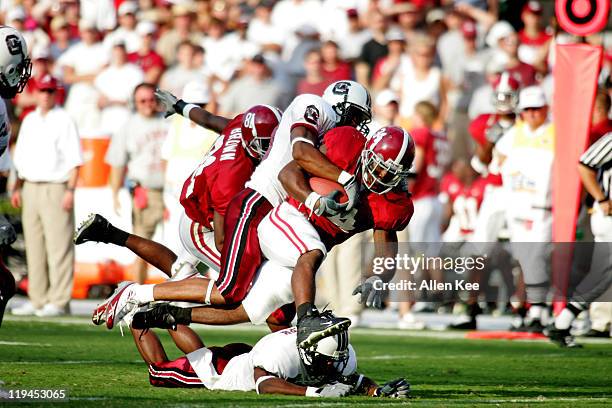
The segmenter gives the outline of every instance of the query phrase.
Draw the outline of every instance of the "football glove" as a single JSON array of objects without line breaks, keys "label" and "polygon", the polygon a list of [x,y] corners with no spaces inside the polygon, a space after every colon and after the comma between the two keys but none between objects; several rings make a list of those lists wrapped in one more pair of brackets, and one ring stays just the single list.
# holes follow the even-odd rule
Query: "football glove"
[{"label": "football glove", "polygon": [[340,383],[334,384],[329,384],[322,387],[317,390],[316,391],[314,396],[319,397],[342,397],[348,395],[352,389],[351,385]]},{"label": "football glove", "polygon": [[355,176],[348,173],[343,170],[337,180],[343,187],[348,197],[348,201],[347,203],[346,210],[350,210],[354,208],[357,203],[359,192],[359,185]]},{"label": "football glove", "polygon": [[403,398],[408,398],[410,393],[410,385],[405,378],[399,378],[388,382],[377,388],[374,392],[373,396],[376,397]]},{"label": "football glove", "polygon": [[167,118],[173,114],[177,113],[181,114],[181,112],[177,112],[176,105],[179,100],[178,98],[168,91],[157,88],[155,91],[155,96],[160,103],[162,104],[165,111],[164,117]]},{"label": "football glove", "polygon": [[[314,192],[311,193],[307,198],[305,202],[306,207],[312,211],[315,214],[319,216],[323,215],[326,216],[335,215],[339,213],[345,209],[348,203],[340,203],[336,201],[341,192],[336,190],[324,196],[322,196]],[[315,206],[318,202],[318,205],[315,209]]]},{"label": "football glove", "polygon": [[349,232],[355,229],[355,222],[356,222],[355,218],[357,211],[356,207],[348,211],[345,211],[332,215],[327,216],[328,221],[329,220],[344,232]]},{"label": "football glove", "polygon": [[356,287],[351,295],[356,295],[361,294],[359,301],[359,303],[363,304],[368,307],[374,307],[372,308],[382,309],[382,304],[384,291],[380,289],[377,290],[375,287],[376,282],[380,282],[377,286],[382,287],[383,280],[378,276],[372,276]]}]

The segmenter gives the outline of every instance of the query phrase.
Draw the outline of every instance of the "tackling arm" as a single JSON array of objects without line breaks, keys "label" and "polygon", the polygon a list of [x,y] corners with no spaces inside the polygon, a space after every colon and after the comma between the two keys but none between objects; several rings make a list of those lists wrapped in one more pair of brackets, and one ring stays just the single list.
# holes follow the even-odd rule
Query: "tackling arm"
[{"label": "tackling arm", "polygon": [[230,121],[230,119],[225,117],[215,115],[200,107],[194,104],[188,103],[181,99],[179,99],[171,93],[165,90],[160,89],[156,89],[155,95],[158,100],[163,106],[165,110],[165,116],[167,117],[175,113],[177,113],[191,120],[195,123],[219,133],[225,128]]},{"label": "tackling arm", "polygon": [[254,377],[256,385],[256,392],[259,394],[271,394],[294,395],[299,395],[303,396],[306,395],[307,387],[295,385],[285,380],[272,375],[263,369],[258,367],[254,368]]},{"label": "tackling arm", "polygon": [[291,130],[292,154],[293,158],[299,165],[303,169],[311,175],[324,178],[333,181],[337,181],[343,171],[328,160],[329,159],[315,147],[316,145],[317,137],[312,130],[304,126],[297,126]]}]

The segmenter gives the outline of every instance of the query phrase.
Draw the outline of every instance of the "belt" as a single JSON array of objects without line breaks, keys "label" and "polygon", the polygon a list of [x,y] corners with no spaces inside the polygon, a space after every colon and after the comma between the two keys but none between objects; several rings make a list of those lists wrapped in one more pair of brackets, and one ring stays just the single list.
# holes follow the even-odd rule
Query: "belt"
[{"label": "belt", "polygon": [[65,184],[68,182],[66,181],[59,182],[49,181],[34,181],[24,180],[25,183],[34,184],[59,184],[57,185]]}]

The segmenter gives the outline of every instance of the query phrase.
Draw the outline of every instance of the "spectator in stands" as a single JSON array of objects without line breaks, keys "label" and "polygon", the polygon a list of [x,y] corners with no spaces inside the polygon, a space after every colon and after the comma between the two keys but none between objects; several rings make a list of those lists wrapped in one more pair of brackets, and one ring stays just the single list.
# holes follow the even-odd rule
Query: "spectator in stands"
[{"label": "spectator in stands", "polygon": [[551,33],[547,32],[542,26],[542,14],[543,10],[541,5],[538,1],[530,0],[524,6],[522,10],[521,17],[524,27],[518,34],[520,43],[518,50],[518,55],[521,61],[534,67],[540,73],[545,74],[548,68],[546,61],[550,44],[552,37]]},{"label": "spectator in stands", "polygon": [[97,106],[98,93],[93,84],[95,78],[102,70],[107,63],[109,57],[102,44],[98,39],[98,33],[93,23],[82,19],[80,26],[82,41],[70,47],[58,60],[58,64],[63,71],[63,81],[70,86],[66,104],[66,110],[76,122],[80,133],[84,135],[91,135],[98,132],[99,118],[99,110]]},{"label": "spectator in stands", "polygon": [[83,162],[79,136],[76,125],[63,108],[57,107],[55,94],[58,84],[55,78],[47,75],[37,83],[37,109],[29,114],[22,123],[13,157],[17,178],[11,194],[11,204],[16,208],[22,207],[22,220],[25,239],[28,273],[28,296],[31,301],[13,310],[14,315],[36,315],[42,317],[60,316],[69,313],[69,302],[71,298],[73,280],[74,248],[71,238],[74,230],[74,193],[79,167]]},{"label": "spectator in stands", "polygon": [[386,37],[388,49],[388,54],[377,61],[372,73],[372,89],[377,90],[383,89],[388,87],[390,79],[397,70],[403,58],[406,47],[406,39],[404,34],[401,30],[392,28],[387,32]]},{"label": "spectator in stands", "polygon": [[298,82],[296,94],[303,94],[307,93],[322,96],[325,89],[332,81],[330,81],[324,77],[322,69],[322,57],[319,49],[313,49],[306,54],[304,65],[306,73],[305,77]]},{"label": "spectator in stands", "polygon": [[138,10],[138,4],[134,1],[129,0],[121,3],[117,12],[119,19],[119,26],[105,36],[104,44],[109,53],[111,52],[111,48],[118,42],[123,42],[128,53],[136,52],[141,47],[141,35],[137,32],[136,27],[138,22],[136,18],[136,13]]},{"label": "spectator in stands", "polygon": [[389,89],[383,89],[376,95],[373,111],[373,118],[371,123],[369,126],[370,131],[369,135],[375,134],[377,130],[385,126],[398,125],[399,119],[399,98],[396,93]]},{"label": "spectator in stands", "polygon": [[372,38],[363,45],[357,64],[355,68],[357,81],[367,87],[369,87],[374,68],[377,62],[382,58],[388,54],[388,50],[386,36],[388,25],[387,21],[383,14],[379,11],[373,11],[368,17],[368,27]]},{"label": "spectator in stands", "polygon": [[284,37],[280,28],[271,22],[271,12],[274,4],[274,0],[263,0],[256,5],[254,15],[250,22],[247,32],[247,38],[252,42],[260,47],[263,53],[267,56],[276,55],[280,55],[282,51],[284,41]]},{"label": "spectator in stands", "polygon": [[245,63],[245,74],[237,80],[231,83],[226,92],[221,96],[220,105],[220,109],[223,115],[230,117],[245,111],[255,104],[266,104],[274,106],[281,106],[281,99],[282,95],[280,86],[273,78],[264,58],[260,53]]},{"label": "spectator in stands", "polygon": [[[133,95],[136,112],[130,115],[127,121],[113,136],[105,158],[106,162],[112,167],[110,181],[113,197],[113,207],[118,214],[121,210],[119,199],[119,190],[127,182],[133,195],[132,208],[133,233],[146,238],[151,239],[158,224],[163,221],[164,207],[163,202],[164,168],[161,156],[161,149],[167,133],[168,123],[157,113],[157,101],[154,94],[155,86],[147,83],[141,83],[135,89]],[[147,278],[147,264],[139,258],[135,264],[135,279],[142,284]]]},{"label": "spectator in stands", "polygon": [[403,2],[394,5],[390,9],[391,15],[397,19],[398,26],[404,33],[408,42],[411,41],[414,34],[425,29],[424,18],[425,16],[423,8],[413,2]]},{"label": "spectator in stands", "polygon": [[348,80],[352,78],[352,68],[348,63],[340,59],[338,44],[332,40],[324,41],[321,47],[322,67],[323,75],[330,83],[341,80]]},{"label": "spectator in stands", "polygon": [[176,95],[180,95],[185,85],[190,82],[204,79],[201,70],[196,67],[194,63],[194,46],[190,41],[186,40],[179,44],[176,50],[177,64],[165,71],[160,80],[160,87]]},{"label": "spectator in stands", "polygon": [[101,111],[100,118],[100,131],[105,134],[111,135],[117,132],[126,120],[130,113],[129,102],[135,87],[142,82],[144,77],[141,69],[137,66],[128,62],[126,48],[123,42],[113,45],[110,65],[101,71],[94,80],[94,84],[99,93],[98,102],[98,106]]},{"label": "spectator in stands", "polygon": [[49,36],[38,26],[34,20],[33,20],[26,26],[25,22],[28,16],[26,14],[25,9],[21,6],[15,6],[7,12],[6,19],[7,24],[22,33],[29,50],[33,49],[38,46],[43,47],[48,47],[50,43]]},{"label": "spectator in stands", "polygon": [[161,56],[155,52],[154,47],[155,41],[154,36],[157,31],[157,28],[155,24],[149,21],[141,21],[136,28],[137,33],[141,36],[141,44],[139,49],[135,52],[129,53],[127,57],[129,62],[140,67],[144,74],[144,81],[150,83],[156,84],[158,83],[165,68],[164,62]]},{"label": "spectator in stands", "polygon": [[495,85],[499,80],[504,70],[503,65],[498,61],[492,59],[487,62],[485,69],[485,83],[475,89],[469,103],[468,112],[469,119],[474,119],[482,114],[493,113],[495,112],[495,107],[493,103],[494,97],[494,91]]},{"label": "spectator in stands", "polygon": [[[166,66],[171,66],[177,62],[177,50],[181,44],[187,41],[193,44],[200,44],[203,37],[199,31],[193,29],[193,23],[194,9],[190,3],[179,3],[172,6],[173,24],[173,28],[163,33],[158,40],[156,49],[157,53],[163,57]],[[179,87],[176,94],[180,93],[183,87]]]},{"label": "spectator in stands", "polygon": [[70,38],[70,33],[68,29],[68,25],[66,19],[62,16],[56,16],[51,20],[50,27],[51,33],[53,40],[50,46],[50,55],[53,61],[57,61],[59,58],[68,48],[76,43],[75,39]]},{"label": "spectator in stands", "polygon": [[116,17],[114,4],[113,0],[79,0],[78,2],[74,1],[80,9],[80,15],[84,20],[91,21],[99,32],[106,32],[114,29],[116,25]]},{"label": "spectator in stands", "polygon": [[513,32],[505,36],[499,40],[500,48],[504,53],[504,59],[501,60],[505,62],[505,69],[520,83],[521,87],[527,87],[535,84],[536,80],[536,71],[534,67],[520,60],[518,54],[519,39],[517,34]]},{"label": "spectator in stands", "polygon": [[343,34],[338,34],[335,39],[339,46],[341,56],[346,60],[352,62],[356,61],[359,57],[362,49],[366,42],[371,39],[371,35],[369,31],[363,28],[360,22],[359,15],[357,9],[353,8],[347,10],[348,31]]}]

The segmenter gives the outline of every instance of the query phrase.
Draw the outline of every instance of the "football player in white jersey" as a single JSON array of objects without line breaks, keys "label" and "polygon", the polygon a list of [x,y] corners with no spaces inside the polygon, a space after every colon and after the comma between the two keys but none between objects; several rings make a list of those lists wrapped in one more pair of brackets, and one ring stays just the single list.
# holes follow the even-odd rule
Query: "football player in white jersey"
[{"label": "football player in white jersey", "polygon": [[[10,26],[0,26],[0,96],[4,99],[11,99],[18,93],[22,91],[31,74],[31,63],[28,57],[27,46],[22,34]],[[14,278],[11,273],[3,264],[0,256],[0,325],[1,325],[7,301],[14,295],[16,289]],[[5,103],[2,99],[0,103],[0,164],[9,162],[7,149],[10,137],[10,124]],[[4,247],[12,244],[16,240],[16,235],[12,226],[3,215],[0,215],[0,255]]]},{"label": "football player in white jersey", "polygon": [[356,372],[357,362],[355,350],[349,343],[348,332],[344,331],[321,339],[311,349],[303,350],[296,347],[296,328],[290,328],[263,336],[254,346],[242,343],[233,343],[218,347],[204,347],[170,362],[157,336],[151,331],[131,329],[138,350],[149,368],[149,377],[151,385],[163,387],[204,387],[210,390],[239,391],[255,391],[259,394],[278,394],[314,397],[340,397],[352,394],[358,394],[379,397],[408,398],[411,385],[402,377],[380,386],[370,379]]},{"label": "football player in white jersey", "polygon": [[[255,277],[258,267],[263,263],[263,256],[260,250],[257,228],[262,220],[273,207],[283,202],[288,195],[278,179],[278,173],[293,159],[300,168],[311,175],[339,182],[350,197],[346,204],[338,204],[330,197],[323,196],[305,203],[308,209],[324,208],[323,215],[336,215],[353,207],[360,189],[355,177],[335,165],[319,150],[323,136],[329,129],[339,126],[352,126],[367,134],[367,124],[371,119],[371,99],[367,90],[361,85],[352,81],[338,81],[329,86],[322,97],[309,94],[297,96],[283,114],[266,156],[255,170],[245,189],[233,198],[227,209],[224,224],[225,239],[221,256],[221,268],[219,276],[211,290],[208,280],[195,280],[185,283],[167,282],[154,286],[132,284],[109,298],[105,303],[115,304],[119,299],[122,306],[130,298],[138,298],[141,303],[167,299],[206,303],[215,305],[238,304],[245,298]],[[348,327],[350,320],[343,318],[337,318],[330,314],[320,315],[314,306],[309,303],[298,310],[298,317],[308,316],[315,324],[310,325],[314,333],[327,332]],[[189,117],[190,105],[174,105],[175,111]],[[121,307],[115,320],[119,321],[130,310]],[[181,299],[176,298],[179,291]]]}]

